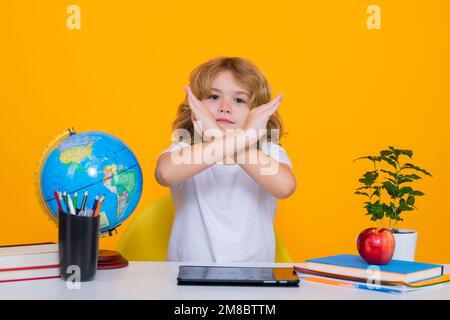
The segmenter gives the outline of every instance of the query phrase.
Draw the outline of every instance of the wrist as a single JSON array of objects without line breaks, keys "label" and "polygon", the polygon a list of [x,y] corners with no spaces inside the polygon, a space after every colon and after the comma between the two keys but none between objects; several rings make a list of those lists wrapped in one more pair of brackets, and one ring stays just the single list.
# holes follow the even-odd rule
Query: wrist
[{"label": "wrist", "polygon": [[247,148],[252,146],[258,142],[259,138],[257,132],[252,128],[247,128],[243,130],[238,134],[241,134],[245,140],[245,144]]}]

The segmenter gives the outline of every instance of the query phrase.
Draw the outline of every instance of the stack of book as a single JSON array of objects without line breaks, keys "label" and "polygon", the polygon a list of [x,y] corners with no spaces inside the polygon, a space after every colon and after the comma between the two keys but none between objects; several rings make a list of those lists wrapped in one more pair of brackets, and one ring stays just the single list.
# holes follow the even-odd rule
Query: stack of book
[{"label": "stack of book", "polygon": [[333,285],[373,290],[391,293],[403,293],[414,290],[439,284],[450,283],[450,275],[445,275],[443,266],[434,264],[396,260],[392,260],[389,264],[383,265],[371,265],[366,263],[360,256],[356,255],[344,254],[308,260],[306,266],[293,266],[301,278],[306,280]]},{"label": "stack of book", "polygon": [[58,244],[50,243],[44,243],[40,244],[17,245],[9,246],[0,246],[0,283],[5,282],[34,280],[45,279],[60,278],[59,260],[58,249]]}]

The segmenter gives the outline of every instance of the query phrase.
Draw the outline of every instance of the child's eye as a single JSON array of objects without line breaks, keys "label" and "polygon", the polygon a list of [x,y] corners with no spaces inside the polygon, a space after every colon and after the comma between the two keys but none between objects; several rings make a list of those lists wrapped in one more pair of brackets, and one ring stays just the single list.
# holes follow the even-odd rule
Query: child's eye
[{"label": "child's eye", "polygon": [[236,98],[235,101],[238,103],[246,103],[246,101],[240,98]]},{"label": "child's eye", "polygon": [[219,96],[217,95],[211,95],[207,98],[210,99],[215,100],[219,99]]}]

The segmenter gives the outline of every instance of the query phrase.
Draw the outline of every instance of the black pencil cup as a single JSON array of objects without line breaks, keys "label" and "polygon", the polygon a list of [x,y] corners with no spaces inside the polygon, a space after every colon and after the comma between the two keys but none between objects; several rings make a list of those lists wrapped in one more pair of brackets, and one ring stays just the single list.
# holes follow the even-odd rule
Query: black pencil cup
[{"label": "black pencil cup", "polygon": [[96,273],[98,260],[99,232],[99,217],[91,217],[81,216],[59,212],[58,216],[59,236],[59,254],[60,270],[62,279],[66,280],[70,277],[71,280],[80,281],[89,281],[93,279]]}]

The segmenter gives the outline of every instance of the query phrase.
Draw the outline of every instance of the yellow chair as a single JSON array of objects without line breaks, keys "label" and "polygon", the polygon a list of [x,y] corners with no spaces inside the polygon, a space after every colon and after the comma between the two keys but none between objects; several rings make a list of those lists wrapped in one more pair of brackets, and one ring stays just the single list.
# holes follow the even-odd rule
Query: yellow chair
[{"label": "yellow chair", "polygon": [[[168,246],[172,224],[174,217],[174,207],[170,195],[156,199],[140,212],[136,213],[123,233],[118,242],[117,249],[126,259],[133,261],[165,261],[166,259]],[[287,248],[282,240],[276,234],[276,262],[294,262]]]}]

